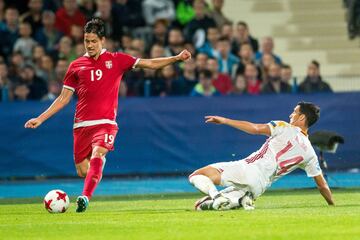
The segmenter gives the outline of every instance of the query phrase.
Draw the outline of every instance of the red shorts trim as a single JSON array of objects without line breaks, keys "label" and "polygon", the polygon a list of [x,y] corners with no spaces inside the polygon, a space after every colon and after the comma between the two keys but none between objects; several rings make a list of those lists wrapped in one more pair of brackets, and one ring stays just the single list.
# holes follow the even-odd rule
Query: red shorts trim
[{"label": "red shorts trim", "polygon": [[74,158],[75,164],[81,163],[85,159],[90,157],[94,146],[98,146],[106,148],[110,151],[114,151],[114,144],[117,132],[118,132],[118,128],[116,125],[106,124],[97,125],[93,126],[76,128],[73,132],[74,140],[74,144],[73,148],[74,152]]}]

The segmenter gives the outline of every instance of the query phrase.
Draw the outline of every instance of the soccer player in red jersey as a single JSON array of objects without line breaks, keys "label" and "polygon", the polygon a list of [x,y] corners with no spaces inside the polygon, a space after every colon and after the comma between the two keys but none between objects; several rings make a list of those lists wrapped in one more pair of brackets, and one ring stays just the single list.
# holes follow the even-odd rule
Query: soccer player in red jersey
[{"label": "soccer player in red jersey", "polygon": [[76,212],[84,212],[86,209],[94,191],[101,179],[106,154],[114,149],[113,146],[118,129],[116,121],[116,117],[118,105],[118,93],[119,87],[122,77],[125,72],[134,68],[145,68],[158,69],[178,61],[184,61],[192,57],[186,49],[176,56],[150,59],[144,59],[136,58],[120,52],[111,53],[103,49],[105,41],[105,32],[104,23],[99,19],[93,19],[84,26],[84,43],[86,51],[85,55],[73,61],[70,65],[64,79],[64,83],[62,91],[59,97],[55,99],[51,106],[36,118],[32,118],[25,123],[25,128],[37,128],[45,121],[62,109],[71,99],[74,92],[77,94],[78,98],[73,128],[74,142],[74,157],[77,174],[81,177],[85,178],[83,191],[82,195],[77,198],[77,207]]}]

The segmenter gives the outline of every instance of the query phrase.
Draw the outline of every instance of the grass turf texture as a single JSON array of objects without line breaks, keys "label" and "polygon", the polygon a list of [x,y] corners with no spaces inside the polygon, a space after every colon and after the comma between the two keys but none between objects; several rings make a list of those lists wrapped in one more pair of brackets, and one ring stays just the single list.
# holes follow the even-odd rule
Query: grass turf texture
[{"label": "grass turf texture", "polygon": [[222,239],[289,239],[293,240],[302,239],[337,239],[360,239],[360,189],[337,189],[333,190],[337,207],[328,207],[316,189],[313,190],[269,191],[256,201],[256,211],[235,210],[223,212],[210,211],[206,212],[197,212],[193,210],[193,202],[202,195],[198,194],[139,195],[133,196],[95,197],[86,213],[75,213],[75,198],[71,198],[72,204],[65,214],[48,214],[42,205],[42,199],[37,198],[27,199],[0,199],[0,239],[60,239],[64,240],[73,239],[147,239]]}]

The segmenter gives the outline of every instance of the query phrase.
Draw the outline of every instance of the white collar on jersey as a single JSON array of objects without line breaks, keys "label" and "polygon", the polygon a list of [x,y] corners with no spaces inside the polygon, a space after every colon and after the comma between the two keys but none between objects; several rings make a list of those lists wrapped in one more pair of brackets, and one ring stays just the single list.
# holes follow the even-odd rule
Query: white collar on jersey
[{"label": "white collar on jersey", "polygon": [[[107,49],[103,48],[101,51],[100,55],[101,55],[107,51]],[[87,52],[82,56],[89,57],[90,57],[88,53]]]}]

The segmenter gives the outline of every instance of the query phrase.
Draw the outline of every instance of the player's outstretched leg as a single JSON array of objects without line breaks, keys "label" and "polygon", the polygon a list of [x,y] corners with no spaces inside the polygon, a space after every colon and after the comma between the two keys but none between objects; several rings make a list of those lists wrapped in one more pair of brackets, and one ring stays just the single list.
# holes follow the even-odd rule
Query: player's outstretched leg
[{"label": "player's outstretched leg", "polygon": [[76,212],[84,212],[88,206],[90,200],[94,192],[102,177],[103,162],[102,158],[98,157],[95,157],[90,159],[90,166],[84,182],[84,187],[83,191],[82,196],[79,196],[77,200],[77,207]]},{"label": "player's outstretched leg", "polygon": [[[208,166],[197,170],[189,176],[189,182],[192,184],[199,190],[210,197],[213,201],[212,206],[215,210],[221,209],[222,208],[229,204],[229,199],[224,197],[217,189],[215,185],[215,184],[219,185],[221,176],[220,172],[216,169],[210,166]],[[210,204],[210,201],[205,202]],[[198,210],[200,208],[201,208],[199,204]]]}]

